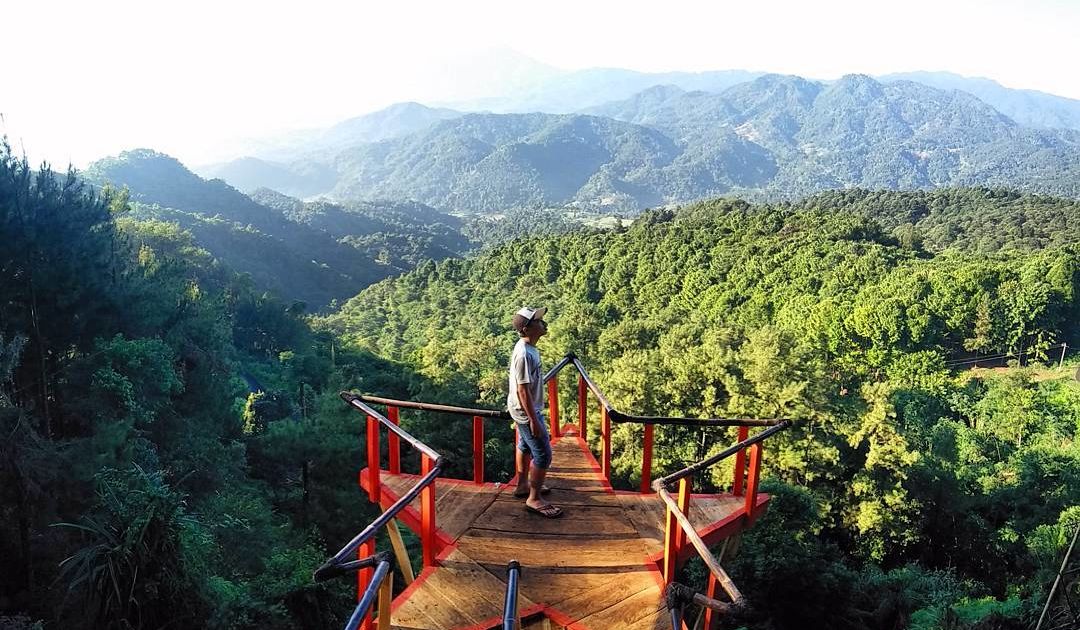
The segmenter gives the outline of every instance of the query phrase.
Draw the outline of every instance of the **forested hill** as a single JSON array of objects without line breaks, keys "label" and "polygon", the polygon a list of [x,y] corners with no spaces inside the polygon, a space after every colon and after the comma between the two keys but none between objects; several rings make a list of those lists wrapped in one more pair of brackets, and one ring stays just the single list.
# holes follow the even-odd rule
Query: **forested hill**
[{"label": "forested hill", "polygon": [[253,200],[220,180],[203,180],[173,158],[150,150],[135,150],[93,163],[82,175],[91,182],[129,189],[137,216],[173,222],[192,233],[197,244],[236,271],[250,274],[256,284],[286,299],[301,300],[318,310],[335,299],[344,299],[370,283],[411,268],[421,260],[459,255],[473,246],[461,233],[459,220],[414,202],[361,202],[350,204],[306,203],[264,190]]},{"label": "forested hill", "polygon": [[[1036,616],[1080,512],[1080,385],[1048,369],[1013,368],[1000,374],[968,370],[971,356],[1020,358],[1024,366],[1060,357],[1060,343],[1080,344],[1080,256],[1075,233],[1060,239],[1031,238],[1077,222],[1076,203],[978,190],[822,196],[798,207],[769,207],[724,200],[647,213],[627,230],[575,233],[512,242],[476,258],[425,264],[414,272],[371,286],[319,325],[349,346],[404,362],[428,377],[493,406],[505,400],[505,362],[513,343],[508,314],[521,303],[549,306],[550,334],[539,343],[546,362],[572,350],[579,354],[617,407],[655,415],[793,417],[798,425],[768,444],[765,462],[774,498],[767,517],[745,536],[729,570],[755,606],[752,628],[1024,628]],[[656,466],[668,472],[731,444],[732,434],[668,427],[657,431]],[[615,486],[634,487],[641,459],[639,428],[621,424],[613,435]],[[1008,222],[1022,216],[1024,229],[990,244],[982,214]],[[924,240],[898,238],[892,232],[907,223],[928,228]]]}]

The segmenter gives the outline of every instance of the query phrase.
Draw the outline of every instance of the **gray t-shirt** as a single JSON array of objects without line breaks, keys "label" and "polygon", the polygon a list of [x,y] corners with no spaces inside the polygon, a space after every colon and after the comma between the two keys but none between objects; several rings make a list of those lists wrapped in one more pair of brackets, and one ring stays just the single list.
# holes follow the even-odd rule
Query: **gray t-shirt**
[{"label": "gray t-shirt", "polygon": [[507,401],[508,410],[511,416],[517,423],[527,424],[530,420],[524,408],[519,401],[516,387],[520,384],[528,384],[537,417],[541,417],[543,406],[543,376],[541,370],[541,359],[539,351],[535,346],[528,344],[525,339],[519,339],[512,352],[509,368],[509,389]]}]

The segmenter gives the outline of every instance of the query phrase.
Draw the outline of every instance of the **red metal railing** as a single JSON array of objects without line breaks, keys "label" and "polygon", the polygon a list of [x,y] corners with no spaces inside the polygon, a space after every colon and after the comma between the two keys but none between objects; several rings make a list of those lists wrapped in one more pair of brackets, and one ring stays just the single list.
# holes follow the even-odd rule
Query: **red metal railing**
[{"label": "red metal railing", "polygon": [[[750,524],[758,515],[757,495],[763,454],[762,442],[771,435],[791,425],[790,421],[778,419],[732,418],[704,419],[629,415],[616,410],[593,381],[578,358],[571,353],[559,361],[544,377],[548,388],[550,432],[554,438],[562,434],[558,375],[564,367],[572,366],[577,373],[578,432],[585,439],[588,435],[588,409],[590,392],[599,408],[600,428],[600,465],[603,476],[610,484],[612,475],[612,425],[624,423],[642,424],[643,428],[640,491],[644,494],[656,492],[666,505],[664,558],[661,569],[666,583],[671,585],[680,558],[689,543],[702,556],[710,570],[708,597],[715,599],[718,588],[723,588],[733,602],[740,603],[741,595],[692,527],[688,518],[692,496],[692,475],[734,455],[732,495],[745,497],[742,516]],[[401,472],[400,439],[405,433],[398,428],[401,408],[472,416],[472,483],[484,483],[484,419],[489,418],[510,419],[507,411],[469,408],[349,394],[359,402],[387,405],[386,417],[379,416],[366,405],[362,405],[367,415],[367,490],[372,501],[379,504],[382,499],[380,425],[388,427],[388,473],[397,474]],[[738,428],[738,443],[723,452],[656,481],[652,482],[655,427],[665,425]],[[435,495],[433,483],[421,489],[420,529],[424,567],[432,566],[437,553]],[[432,457],[421,450],[421,474],[425,479],[435,470],[437,457]],[[374,539],[362,543],[361,553],[374,554]],[[750,437],[750,427],[765,427],[764,431]],[[668,488],[678,483],[677,498],[671,496]],[[706,610],[706,620],[710,619],[712,611]]]}]

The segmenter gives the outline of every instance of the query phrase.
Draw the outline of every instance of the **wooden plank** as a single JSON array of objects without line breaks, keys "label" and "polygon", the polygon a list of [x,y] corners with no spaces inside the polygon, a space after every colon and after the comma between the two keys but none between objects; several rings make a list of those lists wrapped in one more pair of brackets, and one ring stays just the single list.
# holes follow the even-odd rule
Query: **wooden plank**
[{"label": "wooden plank", "polygon": [[623,508],[598,506],[567,509],[561,518],[551,519],[527,511],[523,504],[495,502],[496,508],[485,511],[474,523],[473,528],[509,531],[524,534],[553,534],[567,536],[590,536],[611,534],[630,535],[636,533],[635,527],[627,521]]},{"label": "wooden plank", "polygon": [[646,550],[639,540],[631,538],[621,540],[564,538],[559,540],[484,537],[474,534],[459,539],[459,549],[479,563],[485,565],[504,565],[514,558],[530,569],[541,567],[556,568],[579,567],[601,568],[645,565],[646,559]]},{"label": "wooden plank", "polygon": [[[653,494],[612,493],[577,439],[567,438],[554,443],[554,464],[547,475],[551,501],[566,510],[563,519],[547,519],[525,511],[522,500],[512,497],[512,488],[436,481],[435,492],[439,528],[456,539],[456,547],[402,597],[393,615],[395,628],[451,628],[483,625],[501,616],[506,564],[514,558],[523,564],[520,588],[521,610],[543,604],[560,623],[586,628],[666,629],[670,618],[663,604],[655,566],[647,559],[661,549],[664,504]],[[702,530],[742,510],[742,498],[730,495],[698,496],[692,499],[688,517],[695,528]],[[385,487],[399,496],[416,482],[416,475],[382,475]]]},{"label": "wooden plank", "polygon": [[657,627],[657,622],[664,619],[668,615],[660,588],[654,583],[652,587],[638,592],[612,606],[603,609],[591,615],[581,618],[580,623],[585,626],[592,628],[648,628]]},{"label": "wooden plank", "polygon": [[617,604],[643,591],[657,588],[656,579],[651,572],[642,571],[634,573],[608,574],[606,580],[591,588],[583,589],[560,601],[556,602],[558,610],[572,621],[576,621]]}]

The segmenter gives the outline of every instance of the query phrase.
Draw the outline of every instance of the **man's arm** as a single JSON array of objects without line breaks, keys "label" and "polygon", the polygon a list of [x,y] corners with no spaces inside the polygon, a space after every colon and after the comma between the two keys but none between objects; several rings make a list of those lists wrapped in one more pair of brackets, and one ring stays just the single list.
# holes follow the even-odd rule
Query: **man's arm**
[{"label": "man's arm", "polygon": [[517,385],[517,394],[519,403],[525,411],[529,419],[530,428],[534,436],[540,434],[540,421],[536,414],[530,392],[528,383],[522,383]]}]

